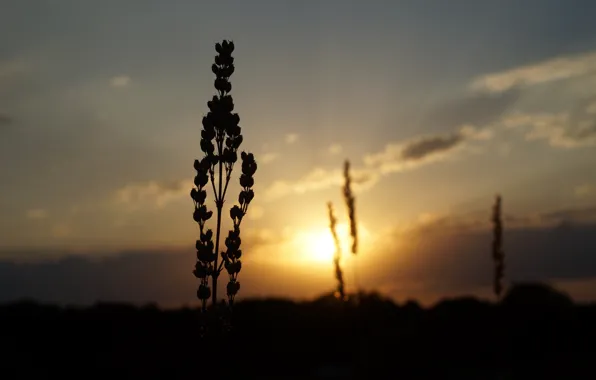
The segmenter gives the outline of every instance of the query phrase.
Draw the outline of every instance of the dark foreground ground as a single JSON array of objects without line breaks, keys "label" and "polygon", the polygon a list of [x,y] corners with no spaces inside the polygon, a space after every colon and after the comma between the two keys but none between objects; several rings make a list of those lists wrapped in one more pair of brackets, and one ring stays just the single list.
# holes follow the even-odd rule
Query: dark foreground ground
[{"label": "dark foreground ground", "polygon": [[[235,305],[233,333],[216,340],[200,339],[197,310],[161,311],[154,307],[137,308],[127,305],[99,304],[91,308],[62,308],[25,302],[0,306],[0,379],[90,378],[169,379],[266,378],[450,379],[596,379],[596,306],[575,305],[566,297],[542,286],[526,285],[514,288],[498,306],[469,298],[444,301],[431,309],[423,309],[414,303],[397,305],[375,294],[363,295],[359,304],[342,304],[328,297],[307,303],[295,303],[283,300],[244,301]],[[213,360],[212,349],[218,350],[219,358]]]}]

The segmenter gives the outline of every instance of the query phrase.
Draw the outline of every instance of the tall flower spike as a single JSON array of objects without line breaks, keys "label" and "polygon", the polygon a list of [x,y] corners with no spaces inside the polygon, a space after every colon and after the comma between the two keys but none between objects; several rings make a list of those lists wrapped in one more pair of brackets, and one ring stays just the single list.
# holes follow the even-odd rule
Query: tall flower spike
[{"label": "tall flower spike", "polygon": [[504,254],[502,246],[503,242],[503,227],[501,217],[502,200],[500,195],[497,195],[496,197],[492,215],[493,229],[492,256],[494,263],[493,289],[497,299],[499,299],[503,290],[502,280],[504,276]]},{"label": "tall flower spike", "polygon": [[222,253],[222,257],[225,263],[224,265],[229,275],[229,281],[227,287],[228,303],[232,308],[235,296],[240,288],[240,283],[237,278],[242,266],[241,258],[242,252],[240,248],[241,243],[240,234],[240,225],[248,210],[248,207],[254,197],[254,192],[252,188],[254,184],[254,175],[257,169],[257,164],[252,153],[241,152],[242,168],[242,173],[239,180],[241,189],[238,199],[240,206],[234,205],[230,210],[230,214],[233,224],[233,229],[229,231],[228,236],[225,241],[226,251]]},{"label": "tall flower spike", "polygon": [[[232,86],[229,80],[235,70],[233,52],[235,47],[233,42],[225,40],[215,45],[216,55],[210,70],[215,74],[214,86],[217,93],[206,103],[210,111],[203,117],[200,144],[204,157],[199,160],[195,160],[194,167],[197,172],[191,194],[194,204],[193,218],[199,227],[200,236],[196,241],[197,259],[193,273],[200,280],[197,295],[201,302],[203,311],[207,311],[207,301],[211,297],[213,306],[218,306],[217,293],[218,277],[225,267],[231,278],[227,288],[228,299],[231,304],[240,287],[237,277],[241,267],[240,256],[240,223],[248,208],[248,204],[254,197],[253,187],[256,162],[252,153],[242,153],[242,174],[240,178],[242,189],[240,196],[240,206],[234,206],[230,213],[235,225],[225,240],[226,251],[220,251],[222,212],[226,194],[234,166],[238,159],[238,151],[243,141],[239,115],[234,112],[234,104],[231,94]],[[216,226],[215,231],[206,228],[206,223],[213,215],[206,205],[207,191],[209,187],[213,190],[213,195],[216,208]],[[219,262],[220,253],[222,258]]]}]

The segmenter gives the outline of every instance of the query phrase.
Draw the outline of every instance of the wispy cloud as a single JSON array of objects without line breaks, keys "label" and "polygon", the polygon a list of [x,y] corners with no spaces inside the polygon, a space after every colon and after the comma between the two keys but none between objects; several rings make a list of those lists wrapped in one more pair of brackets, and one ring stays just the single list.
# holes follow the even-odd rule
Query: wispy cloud
[{"label": "wispy cloud", "polygon": [[65,238],[70,236],[74,233],[73,232],[72,228],[68,225],[63,223],[60,224],[56,224],[56,225],[52,227],[52,231],[51,232],[53,237],[58,238]]},{"label": "wispy cloud", "polygon": [[285,142],[288,144],[293,144],[298,141],[299,136],[297,135],[299,134],[292,133],[291,134],[287,134],[285,138]]},{"label": "wispy cloud", "polygon": [[339,144],[331,144],[333,145],[329,146],[328,150],[327,150],[329,154],[334,155],[341,153],[343,149],[341,145]]},{"label": "wispy cloud", "polygon": [[[278,180],[272,183],[265,191],[264,201],[272,201],[291,194],[302,194],[313,191],[323,190],[332,187],[340,186],[343,182],[343,172],[339,169],[326,169],[318,167],[312,170],[298,180],[291,181],[285,180]],[[381,175],[374,169],[364,167],[359,168],[353,168],[351,173],[355,192],[362,191],[368,189],[376,184]]]},{"label": "wispy cloud", "polygon": [[505,71],[481,76],[472,81],[470,86],[473,91],[484,91],[496,93],[503,92],[515,88],[520,88],[554,81],[574,78],[583,76],[589,74],[596,73],[596,52],[592,52],[577,55],[558,57]]},{"label": "wispy cloud", "polygon": [[31,209],[26,212],[26,216],[28,219],[37,220],[45,219],[48,217],[49,213],[44,209]]},{"label": "wispy cloud", "polygon": [[[492,138],[492,131],[485,129],[480,130],[470,126],[465,126],[456,132],[447,134],[423,136],[401,142],[387,145],[382,151],[364,156],[364,165],[360,167],[356,166],[352,170],[355,191],[357,192],[369,189],[377,183],[380,178],[384,175],[413,169],[421,165],[448,159],[456,152],[465,150],[467,141],[478,140],[488,140]],[[343,182],[343,175],[340,169],[326,169],[318,167],[312,170],[302,177],[295,181],[280,180],[273,182],[266,190],[265,199],[271,201],[290,194],[302,194],[308,192],[322,190],[335,186],[340,186]]]},{"label": "wispy cloud", "polygon": [[[442,136],[431,136],[423,137],[404,146],[400,150],[400,157],[402,161],[414,161],[421,160],[427,157],[447,151],[452,149],[463,141],[463,136],[458,133]],[[374,162],[372,158],[370,161]]]},{"label": "wispy cloud", "polygon": [[558,148],[576,148],[596,145],[596,118],[586,116],[590,115],[575,115],[565,112],[561,113],[539,113],[535,114],[527,113],[520,113],[512,114],[503,119],[503,125],[508,128],[512,128],[523,129],[525,132],[524,136],[527,141],[542,140],[546,140],[550,146]]},{"label": "wispy cloud", "polygon": [[110,86],[115,87],[124,87],[128,86],[132,83],[132,79],[129,76],[125,75],[118,75],[120,76],[115,76],[110,79]]},{"label": "wispy cloud", "polygon": [[341,172],[338,170],[329,170],[321,168],[315,168],[304,176],[296,181],[276,180],[265,190],[265,200],[271,201],[290,194],[302,194],[309,191],[321,190],[333,186],[339,186],[341,183]]},{"label": "wispy cloud", "polygon": [[[576,148],[596,145],[596,105],[594,94],[584,91],[579,91],[560,96],[557,91],[547,95],[551,103],[558,104],[556,111],[551,108],[534,108],[530,111],[519,107],[513,112],[503,114],[497,122],[508,128],[515,128],[523,132],[524,140],[529,141],[544,140],[553,148]],[[533,64],[481,76],[471,82],[470,89],[484,96],[499,96],[506,93],[519,92],[523,89],[533,86],[558,81],[568,81],[583,78],[596,77],[596,51],[582,54],[557,57]],[[582,79],[581,84],[584,89],[590,87],[590,83]]]},{"label": "wispy cloud", "polygon": [[265,153],[258,156],[259,163],[266,164],[270,163],[277,159],[279,156],[279,154],[275,153]]},{"label": "wispy cloud", "polygon": [[193,185],[192,180],[168,181],[154,181],[139,183],[130,183],[117,190],[114,195],[114,200],[118,203],[125,204],[134,209],[144,204],[152,205],[159,208],[163,207],[168,203],[181,197],[188,194]]},{"label": "wispy cloud", "polygon": [[250,205],[250,210],[247,215],[248,219],[253,220],[258,220],[262,219],[265,213],[265,211],[263,207],[256,205]]},{"label": "wispy cloud", "polygon": [[596,194],[596,185],[592,184],[583,184],[579,186],[578,186],[574,189],[574,193],[576,197],[581,198],[591,195]]},{"label": "wispy cloud", "polygon": [[461,96],[448,99],[439,104],[434,107],[421,117],[420,125],[431,127],[440,126],[441,130],[448,131],[458,129],[464,125],[485,126],[489,125],[499,120],[509,109],[513,108],[520,98],[521,95],[519,89],[513,89],[500,93],[484,93],[480,92],[472,93],[467,93]]},{"label": "wispy cloud", "polygon": [[454,132],[445,134],[429,135],[425,135],[401,142],[389,144],[380,153],[365,155],[364,160],[365,164],[370,167],[376,167],[381,173],[386,174],[394,172],[398,172],[416,167],[423,164],[440,161],[448,159],[464,147],[466,142],[473,140],[488,140],[492,138],[492,132],[487,129],[480,130],[470,126],[465,126]]}]

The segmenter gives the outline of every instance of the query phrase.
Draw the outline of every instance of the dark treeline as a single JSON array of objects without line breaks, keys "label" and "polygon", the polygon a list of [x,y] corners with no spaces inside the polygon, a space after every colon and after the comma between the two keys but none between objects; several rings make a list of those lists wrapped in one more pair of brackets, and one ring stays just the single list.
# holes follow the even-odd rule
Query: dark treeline
[{"label": "dark treeline", "polygon": [[[527,284],[513,287],[498,305],[469,298],[446,300],[426,310],[414,302],[397,305],[375,293],[361,295],[359,304],[338,301],[331,296],[324,296],[314,301],[298,303],[285,300],[244,300],[237,303],[234,312],[234,331],[216,342],[200,338],[198,309],[161,310],[154,306],[138,307],[122,304],[99,304],[89,308],[47,306],[25,301],[0,306],[1,378],[106,378],[119,377],[144,379],[259,378],[270,376],[274,378],[381,378],[412,379],[444,378],[470,379],[589,378],[596,346],[596,305],[575,305],[568,297],[545,286]],[[213,350],[220,354],[214,359]]]}]

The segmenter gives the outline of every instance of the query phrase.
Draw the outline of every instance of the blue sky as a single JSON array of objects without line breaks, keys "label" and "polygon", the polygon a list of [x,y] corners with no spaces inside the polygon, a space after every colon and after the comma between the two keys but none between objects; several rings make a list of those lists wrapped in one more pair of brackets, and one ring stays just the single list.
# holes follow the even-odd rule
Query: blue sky
[{"label": "blue sky", "polygon": [[199,157],[200,121],[212,94],[214,43],[225,38],[234,39],[236,64],[232,91],[245,136],[243,148],[255,152],[259,165],[255,201],[246,233],[262,244],[253,256],[264,257],[268,251],[292,250],[261,246],[266,239],[276,241],[320,234],[326,228],[325,201],[341,202],[339,170],[345,158],[349,158],[360,181],[358,189],[359,219],[372,238],[386,243],[393,231],[444,218],[472,219],[484,224],[495,192],[503,192],[506,212],[541,228],[548,222],[539,216],[562,210],[576,210],[583,223],[596,203],[596,32],[594,1],[553,1],[271,1],[7,1],[0,16],[0,242],[3,257],[12,258],[23,249],[110,253],[120,250],[191,246],[197,232],[191,218],[192,204],[188,196],[194,158]]}]

